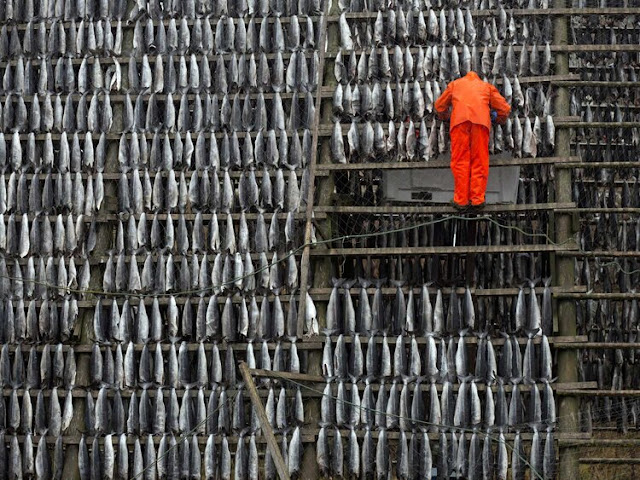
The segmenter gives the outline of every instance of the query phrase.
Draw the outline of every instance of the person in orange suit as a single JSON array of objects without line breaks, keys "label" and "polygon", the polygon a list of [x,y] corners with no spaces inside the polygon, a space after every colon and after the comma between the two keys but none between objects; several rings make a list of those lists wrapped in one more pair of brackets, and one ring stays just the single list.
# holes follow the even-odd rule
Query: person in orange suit
[{"label": "person in orange suit", "polygon": [[449,83],[445,90],[435,103],[435,109],[441,119],[445,120],[450,117],[451,159],[450,165],[454,178],[454,192],[453,205],[459,209],[465,209],[470,206],[480,208],[484,206],[489,169],[489,134],[492,120],[503,124],[508,118],[511,108],[504,98],[500,94],[495,86],[481,80],[475,72],[471,71],[463,77]]}]

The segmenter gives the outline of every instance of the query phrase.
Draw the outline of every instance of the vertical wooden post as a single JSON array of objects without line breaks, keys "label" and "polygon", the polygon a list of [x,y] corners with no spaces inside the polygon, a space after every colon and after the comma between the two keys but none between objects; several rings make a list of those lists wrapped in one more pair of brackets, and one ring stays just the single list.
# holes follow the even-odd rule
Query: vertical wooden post
[{"label": "vertical wooden post", "polygon": [[[330,11],[326,7],[322,28],[322,39],[319,43],[323,68],[319,69],[319,85],[326,86],[335,86],[336,82],[333,72],[333,58],[325,58],[325,51],[337,51],[338,35],[336,22],[328,23],[327,16],[338,14],[337,2],[334,2]],[[329,286],[331,275],[331,258],[314,259],[313,265],[310,261],[308,246],[303,253],[301,272],[301,285],[305,285],[305,293],[311,287],[310,282],[311,272],[313,272],[313,286],[320,287]],[[307,201],[307,232],[309,236],[304,238],[307,243],[311,240],[312,216],[315,194],[317,190],[318,204],[331,205],[334,197],[334,187],[332,173],[327,177],[319,177],[317,181],[312,182]],[[319,478],[320,475],[316,459],[316,452],[315,443],[305,445],[301,467],[301,478]],[[318,139],[317,131],[313,132],[315,141],[312,156],[315,172],[315,163],[331,163],[330,150],[330,140],[326,138],[320,143]],[[317,125],[331,123],[332,107],[331,102],[322,102],[322,87],[318,86],[316,108]],[[307,399],[305,403],[305,419],[307,424],[316,426],[320,418],[320,401],[316,399]],[[309,350],[307,361],[307,374],[321,375],[322,351]],[[315,302],[320,329],[326,324],[326,303]],[[330,218],[318,225],[324,238],[332,238]],[[301,297],[299,316],[299,322],[304,322],[304,297]],[[301,333],[302,323],[299,323],[299,329]]]},{"label": "vertical wooden post", "polygon": [[[559,431],[564,432],[577,432],[579,428],[579,406],[577,397],[562,396],[558,398],[559,413]],[[557,302],[558,336],[576,336],[577,324],[575,302],[569,298]],[[557,351],[558,371],[558,382],[578,382],[578,368],[576,351],[569,349]],[[579,470],[577,448],[571,447],[560,450],[559,478],[578,478]],[[555,285],[567,288],[574,286],[574,269],[572,257],[556,257]],[[556,202],[571,202],[572,182],[570,169],[556,169]],[[570,241],[573,236],[571,213],[557,213],[555,217],[555,240],[558,244]],[[566,128],[557,129],[555,141],[555,155],[559,157],[570,157],[570,130]],[[556,16],[554,20],[554,45],[568,45],[568,28],[566,16]],[[570,103],[568,89],[564,85],[556,91],[555,113],[558,116],[568,116]],[[569,74],[568,52],[555,52],[555,75]],[[555,0],[554,8],[564,8],[567,0]]]},{"label": "vertical wooden post", "polygon": [[303,338],[303,333],[306,311],[306,296],[309,288],[310,254],[310,245],[313,225],[312,220],[315,192],[315,172],[317,160],[317,152],[319,140],[318,135],[321,115],[320,114],[322,106],[322,91],[325,67],[325,60],[327,37],[327,21],[328,13],[325,6],[321,19],[319,40],[317,44],[319,53],[318,72],[318,80],[316,89],[315,106],[316,107],[312,131],[312,140],[311,157],[308,164],[309,172],[309,187],[306,201],[305,224],[304,247],[301,259],[300,278],[300,297],[298,317],[297,334],[299,338]]},{"label": "vertical wooden post", "polygon": [[260,420],[261,428],[266,438],[268,448],[277,470],[282,480],[290,480],[288,469],[280,451],[278,444],[259,396],[254,382],[248,367],[244,361],[240,361],[239,367],[244,380],[254,408]]}]

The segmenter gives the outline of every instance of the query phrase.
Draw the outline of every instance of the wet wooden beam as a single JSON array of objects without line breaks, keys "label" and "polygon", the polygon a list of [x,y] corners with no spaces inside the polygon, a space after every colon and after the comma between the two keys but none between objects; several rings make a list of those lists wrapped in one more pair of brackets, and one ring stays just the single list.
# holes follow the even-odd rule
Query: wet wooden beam
[{"label": "wet wooden beam", "polygon": [[397,248],[319,248],[311,250],[311,255],[320,256],[326,255],[333,256],[374,256],[407,255],[456,254],[485,253],[534,253],[551,252],[575,250],[577,246],[568,243],[563,245],[538,244],[526,245],[491,245],[463,246],[419,247]]},{"label": "wet wooden beam", "polygon": [[[450,213],[460,217],[466,214],[458,211],[449,205],[435,205],[393,206],[317,206],[314,211],[321,213],[377,214],[445,214]],[[489,204],[476,212],[479,216],[475,219],[482,221],[484,212],[498,213],[523,212],[553,210],[566,210],[574,208],[576,204],[572,202],[570,203],[548,203],[526,204]]]},{"label": "wet wooden beam", "polygon": [[288,469],[284,460],[263,405],[258,394],[257,390],[249,369],[245,362],[240,362],[239,368],[248,390],[254,410],[257,414],[260,421],[261,429],[266,439],[268,448],[275,465],[277,472],[282,480],[290,480]]},{"label": "wet wooden beam", "polygon": [[[380,170],[405,169],[420,169],[449,168],[451,163],[447,160],[433,160],[426,162],[372,162],[337,164],[326,164],[318,165],[318,170],[332,171],[351,170],[369,170],[373,169]],[[574,164],[579,161],[579,157],[568,157],[564,158],[554,157],[539,157],[535,158],[498,158],[490,159],[490,166],[523,166],[545,164],[563,165],[569,163]],[[636,166],[640,167],[637,161]]]}]

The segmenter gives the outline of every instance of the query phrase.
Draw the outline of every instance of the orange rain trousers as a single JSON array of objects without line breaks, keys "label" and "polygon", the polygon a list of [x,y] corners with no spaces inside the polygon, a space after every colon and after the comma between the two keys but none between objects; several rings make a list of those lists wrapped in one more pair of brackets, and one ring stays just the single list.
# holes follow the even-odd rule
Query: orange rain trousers
[{"label": "orange rain trousers", "polygon": [[489,130],[486,126],[466,121],[455,126],[450,130],[451,146],[451,161],[450,165],[454,179],[454,202],[459,205],[466,206],[470,203],[476,206],[484,202],[489,170]]}]

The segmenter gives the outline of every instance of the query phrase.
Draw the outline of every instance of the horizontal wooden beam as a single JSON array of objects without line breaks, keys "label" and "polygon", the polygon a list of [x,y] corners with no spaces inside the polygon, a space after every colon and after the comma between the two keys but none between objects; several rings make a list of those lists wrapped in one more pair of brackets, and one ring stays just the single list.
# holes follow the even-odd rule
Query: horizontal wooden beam
[{"label": "horizontal wooden beam", "polygon": [[[502,296],[517,295],[521,289],[517,288],[478,288],[472,287],[470,290],[472,296],[480,297],[489,296]],[[586,287],[578,286],[568,288],[555,286],[550,288],[551,293],[554,295],[561,292],[566,293],[579,293],[587,291]],[[332,292],[332,288],[326,288],[319,287],[310,289],[310,293],[315,300],[318,297],[328,296]],[[428,289],[430,295],[434,295],[439,290],[445,295],[450,295],[452,288],[446,287],[440,289],[430,286]],[[398,289],[394,287],[382,287],[381,291],[383,295],[395,295]],[[361,291],[361,287],[356,286],[349,288],[349,293],[353,296],[359,296]],[[456,287],[455,290],[458,295],[463,295],[466,290],[464,287]],[[369,287],[367,290],[368,295],[374,295],[378,289]],[[412,287],[413,293],[419,295],[421,291],[421,287]],[[544,287],[536,287],[535,292],[541,295],[544,291]],[[529,287],[524,287],[524,293],[529,294],[531,290]],[[404,294],[408,294],[409,288],[401,288]],[[342,294],[345,290],[339,287],[338,291]]]},{"label": "horizontal wooden beam", "polygon": [[563,349],[580,349],[589,350],[612,349],[631,349],[635,350],[639,348],[638,344],[634,342],[596,342],[589,341],[585,342],[575,342],[557,343],[554,348]]},{"label": "horizontal wooden beam", "polygon": [[577,161],[575,162],[557,163],[556,168],[560,169],[569,168],[640,168],[640,163],[637,161],[622,161],[600,162],[583,162]]},{"label": "horizontal wooden beam", "polygon": [[590,464],[623,465],[640,465],[640,458],[612,458],[590,457],[581,457],[578,461],[582,464]]},{"label": "horizontal wooden beam", "polygon": [[[423,169],[444,168],[450,168],[450,162],[445,160],[435,160],[426,162],[372,162],[337,164],[320,164],[316,167],[318,171],[366,170],[374,169],[379,170]],[[498,158],[490,159],[490,166],[523,166],[543,164],[557,164],[561,169],[560,165],[579,163],[579,157],[564,157],[566,158],[554,157],[520,158]],[[637,162],[636,166],[640,167]]]},{"label": "horizontal wooden beam", "polygon": [[[295,342],[297,350],[323,350],[325,343],[326,336],[317,336],[300,338]],[[549,345],[561,345],[566,344],[570,345],[586,343],[589,337],[583,335],[567,337],[561,336],[548,336]],[[283,338],[278,341],[271,338],[265,340],[268,349],[273,352],[279,343],[281,349],[287,350],[291,349],[292,343],[291,338]],[[93,348],[92,344],[67,344],[62,345],[63,352],[73,349],[75,353],[90,353]],[[201,342],[206,352],[211,351],[214,345],[222,352],[228,349],[229,343],[221,339],[215,342],[211,340]],[[164,353],[170,349],[171,343],[164,339],[157,343],[152,341],[147,346],[154,353],[158,344]],[[9,351],[14,353],[18,348],[23,352],[28,352],[34,345],[22,343],[8,345]],[[185,339],[187,350],[193,353],[199,349],[200,343],[190,339]],[[233,343],[234,355],[244,355],[247,344],[241,344]],[[478,343],[478,337],[470,334],[464,337],[465,344],[474,345]],[[505,342],[505,337],[490,338],[493,346],[502,346]],[[360,334],[361,346],[365,349],[369,338],[366,334]],[[116,344],[99,345],[100,350],[116,350]],[[515,338],[519,345],[526,345],[529,340],[525,337],[519,336]],[[392,346],[397,343],[397,336],[390,335],[387,339],[387,343]],[[423,345],[427,343],[427,339],[423,336],[416,336],[417,345]],[[143,350],[144,345],[140,343],[134,343],[134,351],[139,352]],[[344,335],[343,339],[347,345],[353,342],[353,337],[349,335]],[[373,338],[378,345],[384,341],[382,335],[377,335]],[[262,340],[254,340],[253,349],[261,348]],[[533,344],[541,344],[541,336],[533,337]],[[41,343],[35,346],[37,352],[42,352],[44,347]],[[338,335],[331,335],[332,345],[338,340]],[[457,343],[458,335],[446,335],[446,338],[453,338]],[[179,339],[176,343],[176,349],[183,342]],[[49,350],[54,351],[57,346],[52,344]],[[410,336],[405,336],[405,342],[410,341]],[[121,344],[121,348],[126,349],[128,344]]]},{"label": "horizontal wooden beam", "polygon": [[316,256],[379,256],[402,255],[460,254],[499,253],[534,253],[553,252],[575,250],[577,246],[568,243],[564,245],[535,244],[527,245],[503,245],[451,246],[430,247],[386,248],[317,248],[311,250],[311,255]]},{"label": "horizontal wooden beam", "polygon": [[[262,165],[256,165],[255,168],[249,168],[245,170],[228,170],[229,176],[233,179],[238,179],[251,170],[257,179],[261,179],[264,175],[264,170]],[[135,169],[131,168],[126,172],[117,173],[113,172],[105,172],[101,174],[104,182],[111,182],[121,180],[123,173],[127,178],[131,178]],[[167,171],[158,171],[148,170],[149,178],[153,179],[158,176],[165,178],[169,177]],[[48,173],[24,173],[26,179],[31,180],[37,175],[39,179],[43,180],[47,177]],[[200,177],[204,175],[202,171],[186,170],[184,172],[185,179],[190,180],[194,174]],[[98,172],[92,173],[81,172],[80,174],[83,180],[89,177],[96,178]],[[138,171],[141,179],[145,173],[145,165],[140,165]],[[267,166],[267,170],[270,176],[274,174],[277,168],[273,166]],[[304,173],[304,168],[296,168],[295,171],[299,179]],[[224,173],[224,169],[217,169],[218,179],[222,180]],[[174,172],[177,180],[179,180],[182,171],[176,168]],[[283,164],[280,168],[285,172],[289,172],[291,169]],[[316,175],[323,176],[327,176],[330,172],[324,171]],[[53,179],[57,178],[57,172],[50,172]],[[11,172],[5,172],[5,180],[7,180]],[[76,175],[76,171],[71,173],[72,178]],[[215,169],[209,169],[209,173],[213,173]],[[98,137],[93,137],[93,140],[97,142]]]},{"label": "horizontal wooden beam", "polygon": [[575,213],[580,215],[592,213],[601,213],[640,214],[640,208],[634,207],[600,207],[580,208],[558,209],[560,213]]},{"label": "horizontal wooden beam", "polygon": [[[314,207],[314,211],[319,213],[366,214],[444,214],[465,215],[465,213],[461,213],[449,205],[446,206],[442,205],[415,205],[413,206],[322,206]],[[481,222],[484,212],[499,213],[524,212],[552,210],[565,210],[575,208],[575,203],[538,203],[536,204],[491,204],[487,205],[475,213],[481,216],[474,218]]]},{"label": "horizontal wooden beam", "polygon": [[[306,384],[311,390],[300,387],[304,392],[304,397],[311,398],[319,398],[324,395],[323,391],[324,387],[315,384],[326,384],[326,379],[321,376],[284,372],[270,372],[258,369],[254,375],[258,377]],[[597,382],[549,383],[556,396],[573,396],[577,390],[582,395],[597,391]],[[98,395],[101,388],[89,387],[76,387],[71,390],[73,398],[85,398],[88,393],[95,399]],[[114,389],[107,388],[106,392],[108,397],[113,397],[117,391],[123,398],[130,398],[135,391],[138,397],[143,389],[139,386],[134,388]],[[151,398],[155,398],[159,392],[167,399],[171,394],[170,389],[165,387],[148,386],[147,395]],[[194,387],[187,390],[179,386],[175,390],[177,398],[183,398],[187,396],[194,397],[198,395],[199,387]],[[32,389],[16,389],[17,396],[29,395],[36,398],[39,394],[41,389],[30,388]],[[402,390],[403,382],[398,379],[394,385],[389,378],[384,383],[385,391],[389,391],[395,385],[396,390]],[[477,382],[477,390],[484,393],[489,387],[494,393],[499,389],[495,383],[490,387],[485,383]],[[261,398],[267,398],[269,384],[264,384],[256,391]],[[225,390],[229,399],[233,397],[240,391],[233,385]],[[532,391],[532,385],[522,383],[517,386],[521,392],[526,393]],[[213,389],[208,387],[202,388],[206,399],[213,392],[218,391],[218,385]],[[431,383],[426,381],[420,384],[421,391],[430,391]],[[345,388],[349,393],[353,385],[351,379],[344,379]],[[375,392],[379,391],[383,383],[371,383],[370,388]],[[505,392],[510,393],[515,388],[511,383],[505,383],[504,388]],[[9,396],[13,390],[9,388],[0,389],[0,395]],[[356,384],[359,391],[363,391],[366,385],[363,379]],[[66,390],[60,387],[58,393],[62,401],[66,394]],[[453,392],[458,392],[461,384],[455,383],[451,385]],[[42,391],[44,398],[50,397],[51,389],[46,389]],[[443,383],[436,383],[437,392],[443,391]],[[334,396],[339,382],[334,379],[331,383],[334,387]],[[242,389],[243,397],[248,399],[249,395],[246,390]],[[544,388],[542,383],[537,383],[538,389]]]},{"label": "horizontal wooden beam", "polygon": [[[640,9],[631,7],[621,8],[558,8],[524,9],[507,9],[508,13],[515,17],[524,16],[558,16],[573,15],[584,16],[588,15],[621,16],[640,14]],[[378,14],[374,11],[367,12],[345,12],[346,20],[360,20],[375,19]],[[258,25],[263,22],[274,23],[277,17],[283,25],[290,23],[292,17],[271,15],[267,17],[251,17]],[[492,17],[499,15],[499,9],[487,9],[483,10],[469,9],[472,17]],[[299,14],[298,19],[301,24],[310,18],[316,23],[321,17],[317,15],[309,15]],[[156,27],[161,23],[168,27],[170,20],[153,18],[152,23]],[[214,32],[219,17],[214,15],[207,15]],[[126,22],[122,21],[122,29],[127,30],[135,28],[135,22]],[[340,17],[336,15],[327,16],[327,22],[332,23],[338,22]],[[51,29],[52,19],[45,19],[44,24],[47,30]],[[65,29],[71,26],[71,21],[58,21]],[[15,26],[20,31],[26,29],[26,24],[22,23]],[[192,26],[196,21],[191,18],[187,20],[187,26]],[[40,22],[34,22],[33,28],[37,31],[40,27]],[[236,17],[230,17],[235,25],[241,20]],[[116,26],[115,18],[111,22],[112,28]],[[80,18],[75,18],[77,24]],[[387,16],[384,10],[382,15]],[[247,23],[246,19],[242,20]]]},{"label": "horizontal wooden beam", "polygon": [[[589,440],[590,434],[577,432],[573,433],[554,432],[554,439],[560,446],[561,442],[570,443]],[[147,437],[151,437],[152,441],[157,447],[163,435],[143,435],[127,434],[127,445],[133,445],[137,437],[142,445],[147,441]],[[303,443],[315,443],[320,429],[303,427],[301,431],[301,439]],[[248,441],[249,434],[240,436],[233,432],[229,432],[226,437],[229,444],[237,444],[239,440]],[[62,435],[63,445],[72,445],[79,444],[82,436],[72,436]],[[195,436],[199,445],[206,445],[209,436],[199,434]],[[388,440],[397,440],[401,434],[397,431],[388,431],[386,433]],[[533,434],[528,432],[523,432],[519,435],[522,441],[531,442]],[[256,432],[256,444],[267,444],[266,439],[260,432]],[[49,435],[44,437],[47,444],[55,444],[59,437]],[[428,432],[428,436],[431,441],[437,441],[440,435],[436,432]],[[348,429],[339,429],[341,436],[345,442],[350,432]],[[509,442],[514,441],[515,433],[504,433],[505,440]],[[217,433],[214,437],[216,444],[222,443],[222,434]],[[117,447],[119,439],[119,435],[112,435],[112,443]],[[93,441],[93,436],[85,436],[85,442],[89,447]],[[34,445],[38,443],[41,437],[33,434],[31,438]],[[377,439],[379,435],[379,430],[371,430],[372,438]],[[364,438],[364,430],[356,430],[357,438]],[[17,435],[18,442],[22,445],[25,439],[25,435]],[[335,429],[327,428],[327,434],[330,438],[334,435]],[[488,434],[480,429],[477,433],[481,438]],[[497,433],[492,431],[489,435],[497,440]],[[104,436],[99,436],[100,445],[104,442]],[[179,435],[175,435],[177,440],[184,438]],[[277,431],[276,435],[281,436],[283,432]],[[447,431],[455,428],[445,427]],[[6,435],[4,440],[8,440],[10,436]],[[466,433],[467,437],[472,434]]]},{"label": "horizontal wooden beam", "polygon": [[[519,84],[545,83],[570,82],[580,78],[580,74],[570,74],[566,75],[526,76],[518,77]],[[275,92],[260,92],[252,90],[248,91],[244,89],[241,90],[230,88],[228,94],[231,98],[237,91],[243,100],[248,93],[249,98],[257,99],[261,93],[263,98],[267,100],[275,98]],[[126,95],[120,90],[113,90],[109,96],[111,104],[121,103],[125,101]],[[172,94],[173,103],[178,104],[185,95],[188,100],[195,100],[197,93],[184,93],[177,91]],[[293,98],[296,93],[300,99],[304,99],[304,92],[290,92],[284,91],[279,93],[281,100],[289,100]],[[333,98],[335,87],[321,87],[321,98]],[[146,99],[150,98],[151,92],[135,92],[131,91],[130,98],[132,103],[136,101],[137,97],[141,95]],[[4,103],[6,99],[10,96],[17,101],[18,96],[14,93],[9,93],[5,92],[0,89],[0,102]],[[155,99],[160,102],[164,102],[167,98],[167,93],[155,93]],[[22,100],[27,104],[33,102],[35,95],[22,95]],[[503,83],[502,77],[488,79],[492,84],[499,85]],[[85,94],[88,103],[95,94],[93,90],[88,90]],[[71,98],[76,102],[84,95],[81,93],[72,93]],[[62,98],[63,106],[68,96],[66,94],[62,94]],[[389,87],[394,91],[396,86],[393,82]],[[101,99],[105,94],[101,91],[98,95]],[[201,100],[206,92],[204,89],[201,93]],[[41,103],[43,95],[40,94],[38,98]],[[387,82],[384,80],[380,79],[381,84]]]},{"label": "horizontal wooden beam", "polygon": [[606,293],[602,292],[589,292],[585,293],[559,293],[554,296],[557,298],[562,298],[580,300],[625,300],[640,299],[640,292],[631,293],[633,292],[624,293],[620,292],[610,292]]},{"label": "horizontal wooden beam", "polygon": [[581,251],[569,252],[559,252],[558,255],[560,256],[577,257],[640,257],[640,251],[625,251],[611,250],[605,251],[601,250],[585,251]]}]

